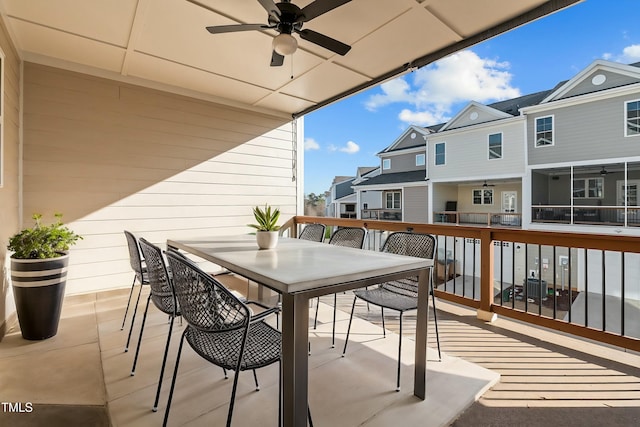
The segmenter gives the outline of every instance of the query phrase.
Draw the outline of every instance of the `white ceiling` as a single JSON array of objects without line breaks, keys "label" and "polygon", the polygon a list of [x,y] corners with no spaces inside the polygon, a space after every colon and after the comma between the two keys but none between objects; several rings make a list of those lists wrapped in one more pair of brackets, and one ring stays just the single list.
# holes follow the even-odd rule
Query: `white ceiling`
[{"label": "white ceiling", "polygon": [[[580,0],[354,0],[307,23],[304,27],[327,35],[353,47],[344,57],[299,38],[299,49],[279,67],[270,67],[274,30],[211,34],[205,30],[205,26],[244,23],[267,23],[267,13],[255,0],[0,0],[0,12],[23,60],[114,78],[234,105],[287,114],[303,113],[343,96],[430,62]],[[293,0],[301,8],[312,0]]]}]

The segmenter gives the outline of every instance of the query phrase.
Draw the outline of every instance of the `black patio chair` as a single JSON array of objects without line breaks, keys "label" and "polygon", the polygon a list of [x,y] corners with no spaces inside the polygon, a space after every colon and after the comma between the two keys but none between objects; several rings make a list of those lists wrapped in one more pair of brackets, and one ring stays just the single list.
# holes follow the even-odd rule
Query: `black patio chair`
[{"label": "black patio chair", "polygon": [[[371,304],[380,306],[382,310],[382,320],[383,334],[386,338],[384,322],[384,309],[388,308],[399,312],[399,321],[400,325],[397,372],[397,384],[396,391],[400,391],[400,382],[402,335],[402,322],[404,312],[418,309],[418,277],[413,277],[384,283],[375,288],[354,291],[354,299],[343,352],[345,356],[356,301],[358,297]],[[429,259],[433,260],[436,252],[436,240],[434,236],[427,234],[396,232],[389,235],[380,251],[384,252]],[[441,359],[440,344],[438,331],[433,282],[433,268],[430,268],[429,289],[432,299],[438,351],[439,358]]]},{"label": "black patio chair", "polygon": [[121,328],[123,331],[136,282],[140,283],[140,289],[139,291],[131,320],[130,328],[124,351],[128,353],[128,348],[130,343],[131,337],[140,298],[144,285],[148,285],[148,280],[146,266],[145,262],[141,254],[138,240],[134,234],[124,229],[124,232],[128,245],[130,265],[134,272],[134,276]]},{"label": "black patio chair", "polygon": [[298,237],[299,239],[312,241],[319,242],[323,242],[326,228],[324,224],[314,223],[316,224],[309,224],[304,227]]},{"label": "black patio chair", "polygon": [[165,349],[161,367],[157,390],[152,410],[156,412],[160,395],[166,362],[175,318],[181,315],[174,292],[171,276],[167,268],[161,249],[147,241],[146,239],[140,238],[139,243],[146,262],[150,288],[150,291],[142,321],[139,338],[131,372],[131,376],[135,375],[136,366],[140,349],[150,301],[161,311],[169,316],[169,327]]},{"label": "black patio chair", "polygon": [[[187,324],[181,338],[164,418],[163,426],[167,426],[183,345],[185,340],[199,356],[215,365],[235,372],[226,425],[230,427],[232,418],[239,375],[240,371],[253,370],[257,388],[256,369],[281,361],[281,332],[264,321],[266,317],[279,311],[279,307],[268,307],[254,301],[243,302],[212,276],[204,272],[190,260],[170,249],[166,255],[172,273],[175,293],[183,317]],[[265,310],[255,316],[247,304],[254,304]],[[311,424],[311,417],[309,412],[309,420]]]},{"label": "black patio chair", "polygon": [[[363,247],[367,231],[365,228],[353,227],[341,227],[334,232],[329,241],[330,245],[362,249]],[[334,299],[333,312],[332,343],[331,347],[335,348],[335,330],[337,307],[337,294],[333,294]],[[317,326],[318,308],[320,299],[318,296],[316,303],[316,307],[314,321],[314,330]]]}]

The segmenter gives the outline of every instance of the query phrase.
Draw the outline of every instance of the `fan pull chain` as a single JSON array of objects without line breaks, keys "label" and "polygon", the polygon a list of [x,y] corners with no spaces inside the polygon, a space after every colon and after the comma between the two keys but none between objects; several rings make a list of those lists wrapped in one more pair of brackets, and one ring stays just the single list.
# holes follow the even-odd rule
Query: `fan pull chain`
[{"label": "fan pull chain", "polygon": [[293,65],[293,61],[294,55],[292,55],[294,54],[290,55],[291,59],[291,74],[290,78],[293,79],[294,79]]}]

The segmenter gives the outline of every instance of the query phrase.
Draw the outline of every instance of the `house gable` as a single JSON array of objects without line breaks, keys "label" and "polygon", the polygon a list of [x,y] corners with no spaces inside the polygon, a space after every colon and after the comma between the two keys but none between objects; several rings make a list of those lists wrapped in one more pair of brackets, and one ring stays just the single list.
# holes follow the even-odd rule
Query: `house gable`
[{"label": "house gable", "polygon": [[593,63],[557,89],[543,100],[542,103],[560,100],[590,93],[598,92],[618,87],[640,83],[640,63],[628,65],[602,60],[596,60]]},{"label": "house gable", "polygon": [[513,115],[507,113],[481,104],[474,101],[473,100],[439,130],[442,131],[475,125],[501,119],[513,117]]},{"label": "house gable", "polygon": [[377,154],[382,155],[390,152],[426,146],[426,137],[429,133],[429,130],[412,125],[403,132],[400,137],[395,140],[392,144]]}]

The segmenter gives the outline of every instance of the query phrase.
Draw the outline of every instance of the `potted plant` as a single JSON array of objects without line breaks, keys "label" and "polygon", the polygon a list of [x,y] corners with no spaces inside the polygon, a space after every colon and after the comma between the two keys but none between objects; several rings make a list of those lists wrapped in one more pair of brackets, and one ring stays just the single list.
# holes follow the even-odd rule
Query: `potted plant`
[{"label": "potted plant", "polygon": [[30,340],[42,340],[56,335],[62,306],[66,281],[69,248],[82,238],[64,225],[61,219],[63,214],[55,214],[56,222],[45,226],[41,222],[42,214],[33,214],[35,225],[31,228],[24,229],[10,238],[8,249],[14,252],[11,256],[11,276],[17,313],[23,338]]},{"label": "potted plant", "polygon": [[265,204],[264,210],[257,206],[253,208],[253,214],[257,224],[249,224],[249,226],[257,229],[256,236],[257,243],[260,249],[268,249],[276,247],[278,240],[278,231],[281,227],[276,224],[280,216],[280,210],[277,208],[273,208]]}]

